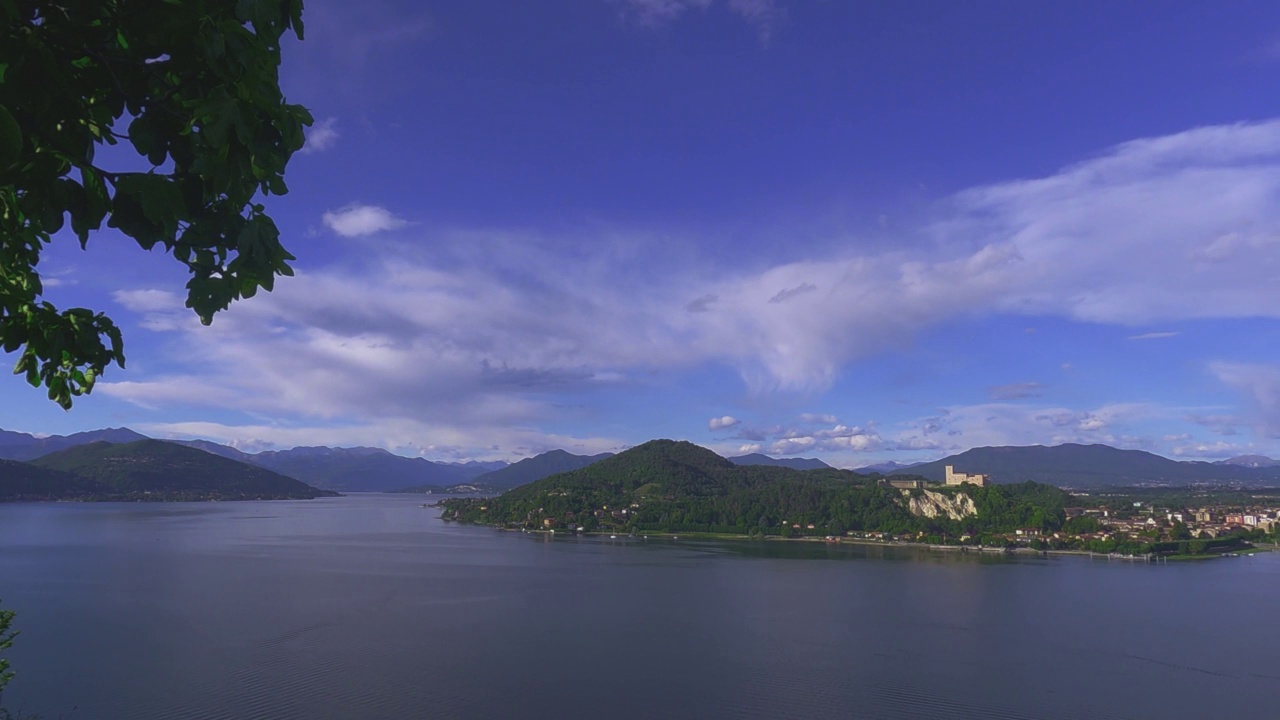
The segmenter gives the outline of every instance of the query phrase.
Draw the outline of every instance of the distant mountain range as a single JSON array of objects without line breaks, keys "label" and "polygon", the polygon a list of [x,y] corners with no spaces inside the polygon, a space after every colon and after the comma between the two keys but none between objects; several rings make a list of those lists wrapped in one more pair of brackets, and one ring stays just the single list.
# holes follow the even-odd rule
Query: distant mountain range
[{"label": "distant mountain range", "polygon": [[[203,440],[165,441],[194,448],[225,458],[265,468],[318,488],[342,492],[375,492],[393,490],[416,485],[454,485],[467,482],[478,476],[508,466],[505,462],[442,463],[396,455],[379,448],[349,448],[305,447],[251,454],[225,445]],[[110,428],[61,436],[36,437],[25,433],[0,430],[0,459],[28,461],[59,451],[95,442],[122,444],[152,439],[127,428]]]},{"label": "distant mountain range", "polygon": [[496,490],[506,490],[556,474],[585,467],[614,454],[609,452],[592,455],[577,455],[559,449],[549,451],[533,457],[526,458],[507,466],[475,477],[471,482],[475,484],[487,486]]},{"label": "distant mountain range", "polygon": [[302,479],[318,487],[345,492],[375,492],[395,490],[414,485],[453,485],[469,481],[495,468],[493,463],[452,464],[432,462],[421,458],[410,458],[394,454],[379,448],[358,447],[354,448],[300,447],[288,450],[263,452],[250,456],[247,461],[291,477]]},{"label": "distant mountain range", "polygon": [[[320,489],[348,492],[406,491],[411,492],[501,492],[563,472],[580,469],[612,456],[608,453],[577,455],[558,449],[514,463],[496,462],[443,463],[396,455],[380,448],[297,447],[289,450],[246,453],[235,448],[203,440],[165,442],[195,448],[226,459],[270,470]],[[995,483],[1013,483],[1027,480],[1078,488],[1148,484],[1183,485],[1201,483],[1235,483],[1252,486],[1280,486],[1280,461],[1261,455],[1244,455],[1217,462],[1180,462],[1139,450],[1122,450],[1103,445],[1066,444],[1057,446],[1001,447],[976,448],[934,462],[911,464],[889,462],[858,468],[857,472],[921,476],[941,481],[946,464],[956,465],[957,471],[988,474]],[[53,453],[96,442],[128,444],[151,439],[127,428],[109,428],[61,436],[37,437],[23,433],[0,430],[0,460],[28,461]],[[814,458],[774,458],[758,453],[729,458],[737,466],[763,465],[805,470],[830,468],[826,463]],[[0,465],[0,480],[16,487],[20,473],[8,464]],[[33,477],[30,471],[22,470],[22,478]]]},{"label": "distant mountain range", "polygon": [[126,428],[108,428],[99,430],[82,432],[64,436],[56,436],[38,437],[24,433],[0,430],[0,459],[23,461],[31,460],[58,451],[94,442],[103,441],[111,443],[128,443],[151,438]]},{"label": "distant mountain range", "polygon": [[957,472],[987,474],[994,483],[1016,483],[1028,480],[1061,486],[1079,488],[1149,484],[1186,485],[1200,483],[1237,483],[1254,486],[1280,485],[1280,466],[1265,467],[1201,462],[1178,462],[1145,451],[1117,449],[1106,445],[1063,444],[1055,446],[997,447],[976,448],[939,460],[896,471],[891,474],[919,475],[935,481],[943,481],[946,465],[954,465]]},{"label": "distant mountain range", "polygon": [[730,462],[740,466],[764,466],[785,467],[797,470],[806,470],[830,468],[831,466],[820,460],[812,458],[775,458],[759,453],[754,453],[727,458]]},{"label": "distant mountain range", "polygon": [[888,462],[879,463],[858,468],[854,471],[862,473],[871,473],[890,474],[906,470],[923,463],[899,463],[895,461],[886,461]]},{"label": "distant mountain range", "polygon": [[145,439],[121,444],[96,441],[57,451],[28,462],[0,460],[0,500],[189,500],[310,499],[334,494],[260,467],[218,456],[193,448],[158,440]]}]

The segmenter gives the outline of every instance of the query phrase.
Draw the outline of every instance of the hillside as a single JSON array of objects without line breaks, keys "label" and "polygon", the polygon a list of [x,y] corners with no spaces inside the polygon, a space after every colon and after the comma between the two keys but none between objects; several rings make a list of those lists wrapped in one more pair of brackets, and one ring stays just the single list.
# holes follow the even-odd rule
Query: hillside
[{"label": "hillside", "polygon": [[470,480],[469,484],[500,491],[506,490],[530,483],[560,473],[578,469],[613,456],[613,452],[594,455],[578,455],[556,449],[533,457],[527,458],[499,469],[476,476]]},{"label": "hillside", "polygon": [[775,458],[759,453],[754,453],[727,458],[736,465],[761,465],[783,467],[799,470],[808,470],[830,468],[831,466],[820,460],[813,458]]},{"label": "hillside", "polygon": [[563,528],[605,529],[629,532],[713,532],[746,535],[842,534],[852,530],[954,534],[988,532],[1008,527],[1061,525],[1066,495],[1053,488],[1036,484],[941,491],[957,507],[974,507],[978,514],[960,519],[914,515],[912,500],[923,493],[889,488],[871,477],[834,469],[799,471],[783,467],[755,465],[740,466],[692,443],[657,439],[577,470],[558,474],[512,490],[496,498],[445,500],[444,519],[528,529]]},{"label": "hillside", "polygon": [[151,439],[122,444],[96,442],[53,453],[32,461],[32,466],[74,475],[105,487],[110,495],[136,499],[191,500],[219,499],[224,500],[312,498],[334,494],[268,470],[181,445]]},{"label": "hillside", "polygon": [[1178,462],[1144,451],[1119,449],[1104,445],[1061,444],[1056,446],[990,447],[977,448],[933,462],[920,464],[894,474],[917,474],[936,481],[943,480],[946,465],[954,465],[957,471],[988,474],[995,483],[1016,483],[1028,480],[1056,485],[1083,488],[1147,484],[1189,485],[1194,483],[1235,482],[1256,485],[1270,484],[1280,477],[1280,468],[1256,468],[1200,462]]},{"label": "hillside", "polygon": [[0,501],[37,501],[54,500],[88,496],[109,493],[110,489],[97,481],[76,475],[17,461],[0,460]]}]

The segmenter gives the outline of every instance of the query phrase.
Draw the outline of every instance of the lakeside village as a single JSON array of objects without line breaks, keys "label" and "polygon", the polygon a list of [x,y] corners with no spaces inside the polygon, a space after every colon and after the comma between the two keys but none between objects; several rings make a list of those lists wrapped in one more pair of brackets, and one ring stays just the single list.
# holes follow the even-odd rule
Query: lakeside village
[{"label": "lakeside village", "polygon": [[[1026,547],[1036,550],[1073,550],[1107,554],[1148,554],[1154,550],[1194,555],[1225,551],[1243,545],[1243,541],[1261,541],[1275,544],[1280,537],[1280,497],[1233,498],[1233,502],[1184,505],[1166,500],[1133,500],[1129,494],[1119,491],[1095,495],[1078,491],[1071,496],[1083,504],[1064,508],[1064,522],[1060,530],[1027,527],[983,537],[982,542],[989,544],[1002,542],[1006,548]],[[984,488],[990,481],[986,475],[957,472],[948,464],[944,481],[940,483],[916,478],[887,478],[881,481],[891,487],[907,490],[925,490],[971,484]],[[919,543],[924,533],[895,535],[879,532],[851,532],[846,535],[862,539]],[[974,544],[975,538],[961,535],[958,545]]]},{"label": "lakeside village", "polygon": [[[1130,557],[1221,555],[1252,548],[1251,542],[1263,542],[1274,546],[1280,538],[1280,496],[1254,496],[1232,491],[1230,502],[1206,502],[1189,506],[1170,501],[1180,496],[1172,491],[1166,499],[1133,500],[1131,495],[1119,490],[1095,495],[1081,491],[1068,496],[1074,503],[1061,509],[1060,521],[977,535],[949,535],[927,530],[903,533],[869,530],[848,530],[836,535],[817,523],[782,521],[783,538],[839,543],[850,542],[970,547],[1003,551],[1042,551],[1081,552]],[[958,472],[948,465],[944,481],[937,482],[915,477],[886,477],[879,480],[880,486],[899,490],[911,500],[912,512],[923,517],[957,521],[976,513],[976,507],[946,491],[962,491],[967,484],[984,489],[992,483],[987,475]],[[603,506],[589,511],[589,522],[582,523],[570,512],[567,517],[544,517],[540,524],[543,531],[611,533],[626,531],[641,504],[632,502],[629,507]]]}]

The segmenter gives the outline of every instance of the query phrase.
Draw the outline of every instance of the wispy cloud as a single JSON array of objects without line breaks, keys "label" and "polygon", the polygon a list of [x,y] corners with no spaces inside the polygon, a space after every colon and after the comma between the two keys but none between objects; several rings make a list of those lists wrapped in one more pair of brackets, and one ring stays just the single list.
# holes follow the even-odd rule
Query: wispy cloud
[{"label": "wispy cloud", "polygon": [[380,85],[368,81],[380,63],[392,61],[413,45],[429,39],[436,25],[431,16],[417,4],[399,4],[384,0],[366,0],[356,3],[339,0],[310,0],[307,7],[306,40],[290,50],[287,62],[282,66],[283,84],[301,97],[313,98],[338,96],[347,101],[367,95]]},{"label": "wispy cloud", "polygon": [[1271,438],[1280,438],[1280,364],[1260,363],[1221,362],[1210,363],[1209,371],[1220,380],[1243,394],[1250,407],[1253,423],[1259,435]]},{"label": "wispy cloud", "polygon": [[[657,27],[677,20],[691,11],[708,11],[716,0],[608,0],[619,7],[624,18],[646,27]],[[767,45],[778,27],[786,19],[786,12],[773,0],[727,0],[724,5],[729,11],[755,28],[762,44]]]},{"label": "wispy cloud", "polygon": [[1151,332],[1129,336],[1128,340],[1146,340],[1170,338],[1178,336],[1181,332],[1173,331],[1160,331],[1158,332]]},{"label": "wispy cloud", "polygon": [[767,45],[778,27],[786,19],[786,12],[773,0],[728,0],[728,7],[756,28],[761,43]]},{"label": "wispy cloud", "polygon": [[1043,385],[1037,382],[1021,382],[989,387],[988,394],[992,400],[1005,401],[1039,397],[1042,393]]},{"label": "wispy cloud", "polygon": [[1179,416],[1176,410],[1145,403],[1113,403],[1091,408],[1074,408],[996,402],[983,404],[942,408],[940,412],[911,421],[890,436],[890,441],[899,447],[931,448],[943,454],[980,446],[1080,443],[1105,443],[1119,446],[1155,448],[1142,430],[1143,423]]},{"label": "wispy cloud", "polygon": [[325,225],[335,232],[345,237],[357,237],[400,228],[405,226],[407,222],[393,214],[387,209],[377,206],[354,203],[337,210],[323,213],[322,220]]},{"label": "wispy cloud", "polygon": [[794,287],[781,290],[767,301],[771,304],[781,303],[798,296],[817,291],[817,286],[810,283],[806,282]]},{"label": "wispy cloud", "polygon": [[655,26],[672,21],[680,17],[690,10],[706,10],[711,4],[713,0],[610,0],[619,6],[625,16],[643,25]]},{"label": "wispy cloud", "polygon": [[335,145],[340,135],[337,129],[337,118],[329,117],[314,124],[306,134],[306,141],[300,152],[306,154],[325,151]]},{"label": "wispy cloud", "polygon": [[1203,458],[1228,458],[1249,453],[1252,449],[1251,446],[1225,442],[1226,441],[1217,441],[1213,442],[1195,442],[1172,447],[1171,454],[1180,457]]},{"label": "wispy cloud", "polygon": [[718,296],[711,294],[706,294],[694,299],[685,305],[685,310],[689,312],[705,312],[709,310],[713,304],[718,300]]}]

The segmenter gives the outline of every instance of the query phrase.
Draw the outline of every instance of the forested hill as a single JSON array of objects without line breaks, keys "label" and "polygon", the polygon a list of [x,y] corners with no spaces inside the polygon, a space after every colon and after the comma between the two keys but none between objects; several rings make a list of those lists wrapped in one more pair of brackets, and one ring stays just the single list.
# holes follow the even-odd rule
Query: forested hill
[{"label": "forested hill", "polygon": [[943,478],[945,465],[954,465],[959,472],[988,474],[997,484],[1031,481],[1078,488],[1148,484],[1185,485],[1206,482],[1236,482],[1255,485],[1274,485],[1280,478],[1280,467],[1250,467],[1199,462],[1179,462],[1143,451],[1119,449],[1099,444],[1085,445],[1068,443],[1055,446],[979,447],[933,462],[916,465],[899,472],[922,476],[937,481]]},{"label": "forested hill", "polygon": [[37,466],[22,462],[0,459],[0,501],[39,501],[91,496],[109,493],[110,489],[97,481],[69,473]]},{"label": "forested hill", "polygon": [[29,463],[37,470],[55,471],[62,477],[69,475],[94,484],[75,489],[67,489],[60,497],[64,499],[129,499],[180,500],[287,499],[312,498],[337,494],[318,489],[266,469],[233,460],[193,448],[162,441],[151,439],[122,444],[99,442],[82,445],[41,457]]},{"label": "forested hill", "polygon": [[[514,528],[608,530],[635,532],[713,532],[749,535],[834,535],[856,530],[955,535],[1005,531],[1020,527],[1051,529],[1061,525],[1067,495],[1054,487],[1032,484],[1003,487],[951,489],[928,493],[893,489],[880,483],[878,478],[835,469],[801,471],[775,466],[740,466],[692,443],[657,439],[578,470],[555,475],[489,499],[455,499],[444,501],[444,518]],[[913,512],[913,499],[970,508],[973,512],[929,518]]]}]

